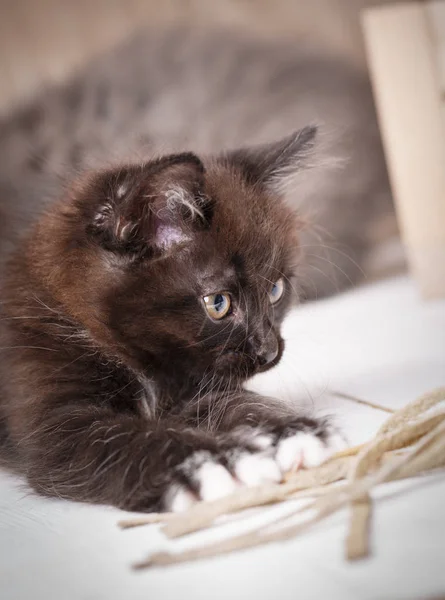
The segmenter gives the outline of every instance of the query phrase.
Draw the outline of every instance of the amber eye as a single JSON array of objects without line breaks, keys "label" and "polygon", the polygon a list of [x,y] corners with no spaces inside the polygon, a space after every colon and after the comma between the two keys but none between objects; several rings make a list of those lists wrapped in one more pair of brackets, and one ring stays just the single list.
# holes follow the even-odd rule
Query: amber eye
[{"label": "amber eye", "polygon": [[206,310],[208,314],[212,319],[219,320],[226,316],[230,312],[231,306],[231,298],[229,294],[225,292],[217,292],[219,293],[208,295],[203,298]]},{"label": "amber eye", "polygon": [[272,288],[269,293],[269,299],[272,305],[276,303],[282,298],[284,291],[284,282],[282,278],[280,278],[273,284]]}]

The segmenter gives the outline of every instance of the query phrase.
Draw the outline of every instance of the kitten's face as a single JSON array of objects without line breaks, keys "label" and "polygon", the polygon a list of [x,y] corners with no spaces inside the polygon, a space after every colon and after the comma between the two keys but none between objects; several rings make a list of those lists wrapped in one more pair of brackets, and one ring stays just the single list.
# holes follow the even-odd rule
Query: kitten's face
[{"label": "kitten's face", "polygon": [[[226,157],[203,164],[195,155],[187,154],[167,157],[146,165],[125,167],[88,177],[72,194],[72,201],[61,205],[62,228],[58,219],[60,253],[64,255],[63,283],[59,283],[59,289],[64,289],[63,302],[70,305],[70,312],[85,325],[93,337],[131,365],[162,384],[182,388],[201,384],[207,378],[214,384],[238,385],[242,380],[277,363],[281,357],[284,345],[280,332],[282,321],[292,299],[297,249],[297,223],[295,217],[278,196],[255,179],[254,163],[234,163]],[[73,265],[69,274],[66,265]]]},{"label": "kitten's face", "polygon": [[189,232],[183,242],[174,243],[169,251],[156,260],[142,259],[128,265],[113,267],[119,274],[116,284],[104,289],[102,304],[107,322],[113,333],[137,359],[140,365],[156,366],[156,371],[199,382],[204,375],[236,380],[248,377],[277,363],[281,357],[284,345],[280,332],[281,323],[291,301],[297,244],[295,239],[296,225],[292,215],[279,201],[250,190],[222,169],[209,174],[214,190],[205,189],[212,202],[212,216],[207,227]]}]

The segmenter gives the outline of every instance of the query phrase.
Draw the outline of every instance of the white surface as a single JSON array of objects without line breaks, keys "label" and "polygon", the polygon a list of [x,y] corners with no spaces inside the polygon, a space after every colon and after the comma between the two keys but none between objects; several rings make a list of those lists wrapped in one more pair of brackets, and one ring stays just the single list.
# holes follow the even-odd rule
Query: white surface
[{"label": "white surface", "polygon": [[[256,600],[310,598],[353,600],[381,598],[425,598],[445,595],[445,474],[381,488],[376,495],[382,499],[376,507],[372,525],[372,558],[349,565],[343,558],[346,512],[340,513],[295,540],[194,564],[135,573],[129,564],[144,558],[149,552],[170,546],[156,526],[120,531],[115,524],[124,513],[113,509],[38,498],[29,492],[23,482],[0,472],[0,600],[54,599],[73,600],[174,599],[213,600],[239,598]],[[396,279],[296,311],[289,317],[285,330],[289,345],[283,363],[273,372],[256,379],[255,388],[303,402],[305,398],[320,411],[332,413],[352,444],[369,439],[387,414],[335,398],[328,390],[338,390],[396,408],[422,393],[445,383],[445,301],[420,302],[410,280]],[[208,541],[224,534],[225,528],[202,535],[200,541]],[[231,531],[245,529],[248,524],[237,521],[229,526]],[[253,516],[253,522],[266,518],[269,510]],[[186,540],[173,547],[180,549],[190,542]],[[286,511],[286,505],[271,510]]]}]

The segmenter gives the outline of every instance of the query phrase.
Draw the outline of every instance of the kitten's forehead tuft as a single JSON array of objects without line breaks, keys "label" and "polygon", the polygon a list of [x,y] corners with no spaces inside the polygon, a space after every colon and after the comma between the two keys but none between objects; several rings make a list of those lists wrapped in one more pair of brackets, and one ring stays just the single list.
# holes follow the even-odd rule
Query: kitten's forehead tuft
[{"label": "kitten's forehead tuft", "polygon": [[232,265],[236,272],[243,273],[253,270],[264,273],[283,268],[284,263],[297,251],[298,245],[297,233],[298,229],[296,217],[283,199],[257,187],[249,185],[236,171],[220,165],[216,165],[207,169],[206,182],[209,192],[215,199],[214,221],[212,225],[212,231],[219,253],[227,257],[227,262]]},{"label": "kitten's forehead tuft", "polygon": [[118,199],[122,199],[124,197],[128,190],[128,185],[126,184],[119,184],[116,190],[116,195]]},{"label": "kitten's forehead tuft", "polygon": [[165,209],[173,213],[182,207],[182,208],[186,208],[189,213],[192,220],[199,218],[204,221],[205,217],[203,212],[197,204],[194,195],[191,194],[190,191],[177,184],[171,184],[162,192],[166,200]]}]

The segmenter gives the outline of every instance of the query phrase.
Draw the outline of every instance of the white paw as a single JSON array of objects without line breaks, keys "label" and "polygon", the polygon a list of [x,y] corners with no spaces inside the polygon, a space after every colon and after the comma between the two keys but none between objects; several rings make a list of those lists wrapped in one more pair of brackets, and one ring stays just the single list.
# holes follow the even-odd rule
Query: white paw
[{"label": "white paw", "polygon": [[164,497],[164,506],[166,510],[173,512],[184,512],[198,501],[212,501],[231,494],[241,486],[251,487],[267,483],[278,483],[282,478],[282,474],[274,458],[261,452],[255,453],[242,452],[236,455],[231,461],[231,472],[207,452],[196,452],[181,464],[181,472],[190,481],[190,490],[183,484],[173,483]]},{"label": "white paw", "polygon": [[310,468],[322,464],[337,451],[345,447],[345,443],[338,434],[331,434],[325,442],[311,432],[298,432],[279,441],[273,454],[271,436],[261,434],[255,437],[256,452],[234,450],[226,454],[224,464],[229,464],[227,469],[217,458],[207,451],[196,451],[180,465],[181,479],[189,483],[173,483],[164,497],[164,508],[172,512],[184,512],[199,501],[211,501],[230,495],[241,486],[252,487],[269,483],[279,483],[287,472],[303,468]]},{"label": "white paw", "polygon": [[280,468],[283,473],[301,468],[309,468],[317,466],[321,464],[331,457],[334,453],[344,447],[345,444],[338,435],[331,435],[326,442],[322,441],[318,436],[308,432],[297,432],[297,433],[282,440],[278,444],[275,458]]},{"label": "white paw", "polygon": [[276,461],[270,456],[266,456],[260,453],[256,454],[244,453],[236,460],[234,467],[234,472],[238,480],[247,487],[251,487],[270,482],[278,483],[282,478],[282,473]]},{"label": "white paw", "polygon": [[173,512],[177,513],[184,512],[191,508],[197,501],[196,496],[190,491],[180,484],[172,484],[166,493],[164,499],[164,509],[168,512]]},{"label": "white paw", "polygon": [[236,482],[227,469],[219,463],[210,460],[203,463],[201,467],[197,471],[195,475],[198,482],[200,492],[199,493],[200,499],[206,501],[212,501],[233,493],[238,486]]},{"label": "white paw", "polygon": [[206,451],[198,451],[193,454],[183,462],[180,468],[183,476],[190,482],[190,490],[184,484],[173,483],[165,495],[164,500],[165,509],[172,512],[184,512],[199,500],[208,501],[212,501],[233,493],[238,486],[236,481],[225,467],[214,459],[210,453]]},{"label": "white paw", "polygon": [[255,436],[251,442],[258,450],[265,450],[273,445],[274,440],[273,436],[265,433],[260,433],[256,435]]}]

